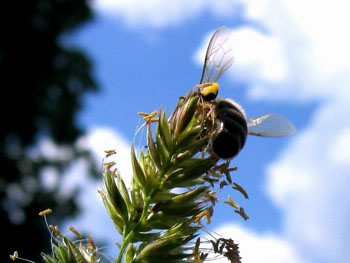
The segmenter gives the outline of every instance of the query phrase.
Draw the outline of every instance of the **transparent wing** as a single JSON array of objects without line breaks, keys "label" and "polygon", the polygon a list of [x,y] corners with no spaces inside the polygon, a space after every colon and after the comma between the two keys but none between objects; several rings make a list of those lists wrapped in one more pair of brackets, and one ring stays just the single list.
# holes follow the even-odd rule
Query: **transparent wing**
[{"label": "transparent wing", "polygon": [[290,121],[284,117],[277,114],[270,113],[265,115],[247,120],[248,128],[248,133],[254,135],[270,137],[281,137],[290,135],[294,133],[296,129]]},{"label": "transparent wing", "polygon": [[209,43],[206,54],[204,64],[203,70],[200,83],[216,82],[225,70],[226,71],[233,63],[233,59],[231,31],[225,27],[220,27],[213,35]]}]

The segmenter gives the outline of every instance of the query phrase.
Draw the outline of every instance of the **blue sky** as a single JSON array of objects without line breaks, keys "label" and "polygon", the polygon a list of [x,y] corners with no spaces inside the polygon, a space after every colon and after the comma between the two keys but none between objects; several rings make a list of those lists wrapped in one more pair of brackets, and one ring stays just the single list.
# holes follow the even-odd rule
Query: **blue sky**
[{"label": "blue sky", "polygon": [[[347,35],[350,20],[346,11],[349,7],[346,1],[322,1],[308,0],[301,3],[290,0],[203,1],[191,0],[184,1],[96,0],[91,3],[97,18],[70,36],[69,42],[83,48],[89,55],[94,63],[94,73],[101,87],[101,93],[88,95],[85,99],[85,107],[78,121],[88,129],[88,135],[80,139],[79,145],[93,150],[100,165],[104,149],[116,148],[117,152],[116,161],[124,179],[128,181],[131,173],[129,148],[134,133],[140,122],[138,111],[150,112],[165,106],[169,115],[179,98],[199,82],[203,64],[203,54],[210,36],[218,27],[225,25],[233,31],[235,62],[219,80],[221,97],[234,99],[243,106],[249,118],[273,111],[285,116],[297,126],[297,133],[291,137],[272,139],[250,136],[245,147],[232,164],[239,167],[233,175],[235,180],[249,192],[250,200],[243,200],[238,192],[226,190],[220,193],[222,201],[229,195],[244,207],[250,218],[246,223],[226,205],[217,206],[210,229],[229,235],[239,244],[244,262],[348,262],[350,238],[349,180],[350,162],[350,108],[349,99],[350,39]],[[110,244],[119,239],[96,191],[102,185],[98,183],[85,184],[80,200],[84,208],[83,216],[69,223],[97,238],[109,238]],[[84,183],[85,163],[77,163],[65,177],[71,185]],[[41,145],[44,151],[51,147],[47,142]]]}]

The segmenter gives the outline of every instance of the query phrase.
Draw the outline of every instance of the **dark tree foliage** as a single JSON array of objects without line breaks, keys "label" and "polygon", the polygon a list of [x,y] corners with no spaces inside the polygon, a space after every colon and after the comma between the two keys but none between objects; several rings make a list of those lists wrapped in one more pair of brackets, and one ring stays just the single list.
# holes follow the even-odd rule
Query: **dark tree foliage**
[{"label": "dark tree foliage", "polygon": [[[50,217],[50,223],[54,224],[77,213],[77,205],[73,199],[77,191],[66,195],[59,194],[59,186],[45,190],[40,182],[40,175],[44,168],[53,167],[60,174],[68,168],[71,163],[79,158],[90,160],[90,154],[77,149],[73,142],[84,132],[75,122],[76,115],[81,108],[82,96],[88,91],[96,90],[96,85],[91,74],[91,65],[85,54],[77,49],[65,47],[62,43],[62,37],[71,32],[84,22],[91,18],[91,11],[86,0],[27,0],[23,1],[3,1],[0,8],[0,29],[1,34],[0,49],[0,85],[1,89],[0,104],[1,119],[0,144],[0,213],[2,240],[0,262],[10,262],[9,255],[16,249],[22,257],[41,262],[40,251],[49,252],[50,240],[49,234],[42,220],[37,214],[42,210],[50,207],[55,211]],[[66,157],[57,159],[45,156],[34,157],[27,152],[43,138],[50,138],[56,145],[65,147]]]}]

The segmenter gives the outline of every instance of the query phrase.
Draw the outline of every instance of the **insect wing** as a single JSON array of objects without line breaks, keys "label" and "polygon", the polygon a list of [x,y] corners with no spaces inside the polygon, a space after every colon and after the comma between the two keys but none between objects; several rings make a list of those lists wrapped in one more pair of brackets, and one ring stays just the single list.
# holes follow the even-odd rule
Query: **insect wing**
[{"label": "insect wing", "polygon": [[259,136],[272,137],[281,137],[290,135],[294,133],[296,129],[290,121],[284,117],[277,114],[270,113],[262,116],[250,119],[247,121],[248,127],[248,133]]},{"label": "insect wing", "polygon": [[230,67],[233,62],[232,39],[232,34],[230,30],[225,27],[220,27],[213,35],[209,43],[206,54],[204,64],[203,70],[200,83],[216,82],[222,74],[224,72]]}]

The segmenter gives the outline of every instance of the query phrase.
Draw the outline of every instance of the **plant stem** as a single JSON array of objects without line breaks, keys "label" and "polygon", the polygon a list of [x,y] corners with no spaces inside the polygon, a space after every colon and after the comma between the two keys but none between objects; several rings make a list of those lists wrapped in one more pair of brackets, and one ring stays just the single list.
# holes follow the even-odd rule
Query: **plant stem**
[{"label": "plant stem", "polygon": [[[165,165],[165,167],[161,172],[158,179],[158,184],[155,190],[151,192],[149,196],[145,200],[143,209],[142,214],[138,222],[135,226],[127,235],[123,240],[118,256],[116,263],[121,263],[121,261],[127,247],[132,239],[134,235],[134,230],[138,228],[138,227],[144,220],[147,214],[148,209],[153,197],[154,197],[160,187],[162,179],[166,173],[168,166],[168,161]],[[122,235],[125,236],[126,232]],[[172,156],[173,153],[169,155]]]},{"label": "plant stem", "polygon": [[143,211],[141,216],[138,222],[135,226],[127,235],[123,240],[122,245],[120,249],[116,263],[121,263],[121,260],[126,249],[132,239],[134,235],[134,230],[137,229],[137,228],[144,219],[146,217],[149,206],[151,202],[151,198],[150,197],[146,197],[148,198],[145,201]]}]

